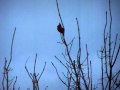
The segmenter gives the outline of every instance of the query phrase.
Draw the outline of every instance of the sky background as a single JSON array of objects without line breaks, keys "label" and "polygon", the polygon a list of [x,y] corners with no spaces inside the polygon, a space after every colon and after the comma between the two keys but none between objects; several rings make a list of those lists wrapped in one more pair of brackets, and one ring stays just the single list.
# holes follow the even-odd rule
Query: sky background
[{"label": "sky background", "polygon": [[[4,61],[5,56],[9,61],[10,47],[13,32],[15,27],[17,29],[14,42],[13,55],[13,60],[10,66],[14,69],[11,73],[11,77],[18,76],[18,80],[16,84],[16,88],[20,86],[21,90],[25,90],[26,88],[30,88],[32,87],[32,83],[25,70],[24,66],[27,59],[30,56],[29,60],[27,64],[28,68],[30,72],[33,72],[33,69],[35,54],[38,53],[37,64],[37,72],[39,72],[40,73],[44,65],[45,60],[47,63],[47,65],[44,73],[40,80],[40,86],[41,90],[42,90],[47,86],[48,86],[48,90],[65,90],[65,87],[58,78],[54,69],[52,65],[51,66],[51,62],[54,62],[60,72],[65,71],[64,69],[54,57],[55,55],[62,59],[61,51],[62,52],[64,52],[64,47],[60,44],[56,43],[60,41],[61,41],[59,33],[58,33],[56,28],[60,21],[59,19],[55,0],[0,0],[0,81],[2,80],[2,76]],[[74,37],[75,37],[75,41],[73,46],[72,53],[73,58],[75,58],[76,53],[77,49],[77,27],[75,18],[77,17],[79,21],[81,37],[82,49],[82,59],[85,59],[85,47],[86,43],[88,44],[88,48],[90,56],[89,55],[90,60],[92,60],[94,83],[96,83],[100,77],[100,66],[99,61],[100,61],[97,56],[97,51],[100,50],[100,49],[103,44],[103,31],[105,23],[105,13],[106,9],[108,12],[108,0],[58,0],[60,10],[65,28],[65,36],[68,42]],[[113,19],[112,31],[113,39],[114,41],[115,35],[116,33],[120,34],[120,0],[111,0],[111,4]],[[109,14],[108,16],[108,22],[109,20]],[[1,87],[1,82],[0,84],[0,89]]]}]

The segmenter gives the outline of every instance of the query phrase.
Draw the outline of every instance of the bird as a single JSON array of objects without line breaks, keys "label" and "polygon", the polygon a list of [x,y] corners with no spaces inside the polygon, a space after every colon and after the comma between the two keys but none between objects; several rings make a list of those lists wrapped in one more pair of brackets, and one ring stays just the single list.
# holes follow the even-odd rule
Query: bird
[{"label": "bird", "polygon": [[60,32],[64,37],[64,29],[60,23],[59,23],[57,27],[58,32]]}]

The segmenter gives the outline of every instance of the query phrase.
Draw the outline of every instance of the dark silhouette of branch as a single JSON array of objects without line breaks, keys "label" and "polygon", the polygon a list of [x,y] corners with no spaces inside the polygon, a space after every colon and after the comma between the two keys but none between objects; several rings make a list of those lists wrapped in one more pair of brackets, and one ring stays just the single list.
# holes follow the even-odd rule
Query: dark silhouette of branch
[{"label": "dark silhouette of branch", "polygon": [[26,65],[29,58],[27,59],[25,65],[25,69],[28,75],[32,82],[33,86],[33,90],[39,90],[39,79],[40,79],[42,75],[45,70],[46,65],[46,61],[44,67],[40,75],[38,74],[40,73],[36,73],[36,65],[37,57],[37,53],[36,53],[34,65],[34,69],[33,73],[30,73],[28,70]]},{"label": "dark silhouette of branch", "polygon": [[3,77],[2,84],[3,90],[5,90],[5,85],[6,73],[5,74],[6,70],[6,67],[7,61],[5,57],[5,62],[4,66]]},{"label": "dark silhouette of branch", "polygon": [[[115,42],[113,46],[112,45],[112,37],[111,33],[112,23],[112,19],[111,4],[111,0],[109,0],[109,8],[110,22],[109,29],[108,33],[106,30],[107,24],[107,11],[106,14],[106,21],[104,31],[104,48],[102,48],[100,52],[101,52],[101,67],[102,73],[101,77],[102,75],[101,79],[102,83],[101,82],[102,90],[115,90],[120,89],[119,85],[120,83],[118,85],[118,83],[120,80],[119,76],[120,74],[120,69],[116,69],[116,73],[114,70],[115,65],[116,67],[116,62],[117,62],[120,50],[120,43],[117,43],[118,35],[117,33],[116,35]],[[118,45],[118,49],[117,47]],[[105,70],[105,74],[104,72]],[[105,82],[106,81],[108,82]]]},{"label": "dark silhouette of branch", "polygon": [[15,81],[13,85],[13,90],[15,90],[15,85],[17,81],[17,75]]},{"label": "dark silhouette of branch", "polygon": [[54,64],[54,63],[51,62],[56,71],[57,74],[62,83],[67,87],[69,86],[64,82],[60,76],[56,67]]},{"label": "dark silhouette of branch", "polygon": [[29,58],[26,60],[25,67],[25,69],[27,73],[31,80],[32,80],[32,78],[28,70],[26,65]]},{"label": "dark silhouette of branch", "polygon": [[[14,32],[12,38],[11,46],[10,53],[10,58],[7,64],[7,60],[5,56],[5,62],[4,66],[3,77],[2,84],[3,90],[9,90],[13,81],[14,78],[10,80],[10,76],[9,75],[10,71],[12,71],[12,69],[10,67],[12,61],[13,49],[13,45],[16,31],[16,27],[14,30]],[[14,84],[13,86],[15,86]]]},{"label": "dark silhouette of branch", "polygon": [[120,43],[119,45],[119,49],[118,47],[117,53],[113,62],[112,67],[115,65],[118,55],[120,51]]},{"label": "dark silhouette of branch", "polygon": [[[64,27],[60,12],[59,7],[58,0],[56,0],[56,2],[58,13],[60,20],[61,23],[58,24],[57,29],[60,34],[60,35],[62,42],[61,44],[64,45],[65,49],[65,55],[63,52],[62,55],[65,61],[61,60],[56,56],[55,57],[59,62],[60,64],[64,66],[64,67],[67,71],[67,75],[66,76],[63,72],[64,77],[67,79],[67,82],[64,81],[59,74],[59,73],[55,65],[54,64],[53,62],[52,64],[53,66],[56,71],[57,75],[60,80],[67,88],[67,90],[82,90],[82,88],[86,90],[90,90],[88,89],[92,90],[92,70],[91,61],[87,60],[89,59],[88,57],[88,53],[87,44],[86,47],[86,58],[82,63],[81,60],[81,47],[80,32],[79,23],[77,17],[76,19],[78,31],[78,48],[76,56],[76,60],[73,59],[71,53],[72,48],[73,44],[73,42],[75,38],[72,39],[70,43],[67,43],[65,36],[64,38],[65,31],[65,27]],[[89,77],[86,77],[86,74],[83,68],[86,68],[84,67],[86,63],[87,65],[87,73],[88,71],[87,76]]]},{"label": "dark silhouette of branch", "polygon": [[64,25],[62,19],[59,8],[58,0],[56,0],[56,2],[58,13],[62,26],[64,29]]},{"label": "dark silhouette of branch", "polygon": [[15,37],[16,28],[15,28],[12,39],[11,47],[10,54],[10,60],[7,67],[8,69],[12,60],[12,56],[13,48],[14,37]]},{"label": "dark silhouette of branch", "polygon": [[93,84],[92,80],[93,82],[92,77],[92,65],[90,60],[90,69],[91,73],[90,80],[91,85],[90,89],[92,90],[93,88]]},{"label": "dark silhouette of branch", "polygon": [[41,77],[45,70],[46,65],[46,61],[45,64],[41,73],[38,79],[38,81],[39,81]]},{"label": "dark silhouette of branch", "polygon": [[101,47],[101,70],[102,74],[101,79],[102,85],[101,83],[102,87],[101,85],[102,89],[103,90],[104,90],[104,68],[103,64],[104,66],[103,59],[103,49]]}]

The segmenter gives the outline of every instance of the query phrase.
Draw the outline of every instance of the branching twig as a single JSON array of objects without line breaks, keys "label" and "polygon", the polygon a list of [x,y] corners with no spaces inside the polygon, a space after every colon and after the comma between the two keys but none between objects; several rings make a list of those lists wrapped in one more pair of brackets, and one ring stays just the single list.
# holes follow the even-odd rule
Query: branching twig
[{"label": "branching twig", "polygon": [[37,53],[36,53],[34,65],[34,69],[33,73],[30,73],[28,70],[26,65],[29,58],[28,56],[28,60],[27,58],[25,65],[25,69],[32,82],[33,86],[33,90],[39,90],[39,85],[38,82],[39,84],[39,79],[40,79],[42,75],[45,70],[46,65],[46,61],[44,67],[40,75],[39,76],[39,72],[37,75],[36,71],[36,67],[37,57]]}]

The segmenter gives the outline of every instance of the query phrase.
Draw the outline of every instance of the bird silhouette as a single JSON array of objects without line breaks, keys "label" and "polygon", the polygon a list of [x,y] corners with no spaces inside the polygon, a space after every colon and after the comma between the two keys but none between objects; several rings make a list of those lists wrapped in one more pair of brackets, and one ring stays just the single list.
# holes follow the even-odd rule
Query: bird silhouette
[{"label": "bird silhouette", "polygon": [[58,32],[60,32],[64,37],[64,29],[60,23],[59,24],[57,27]]}]

